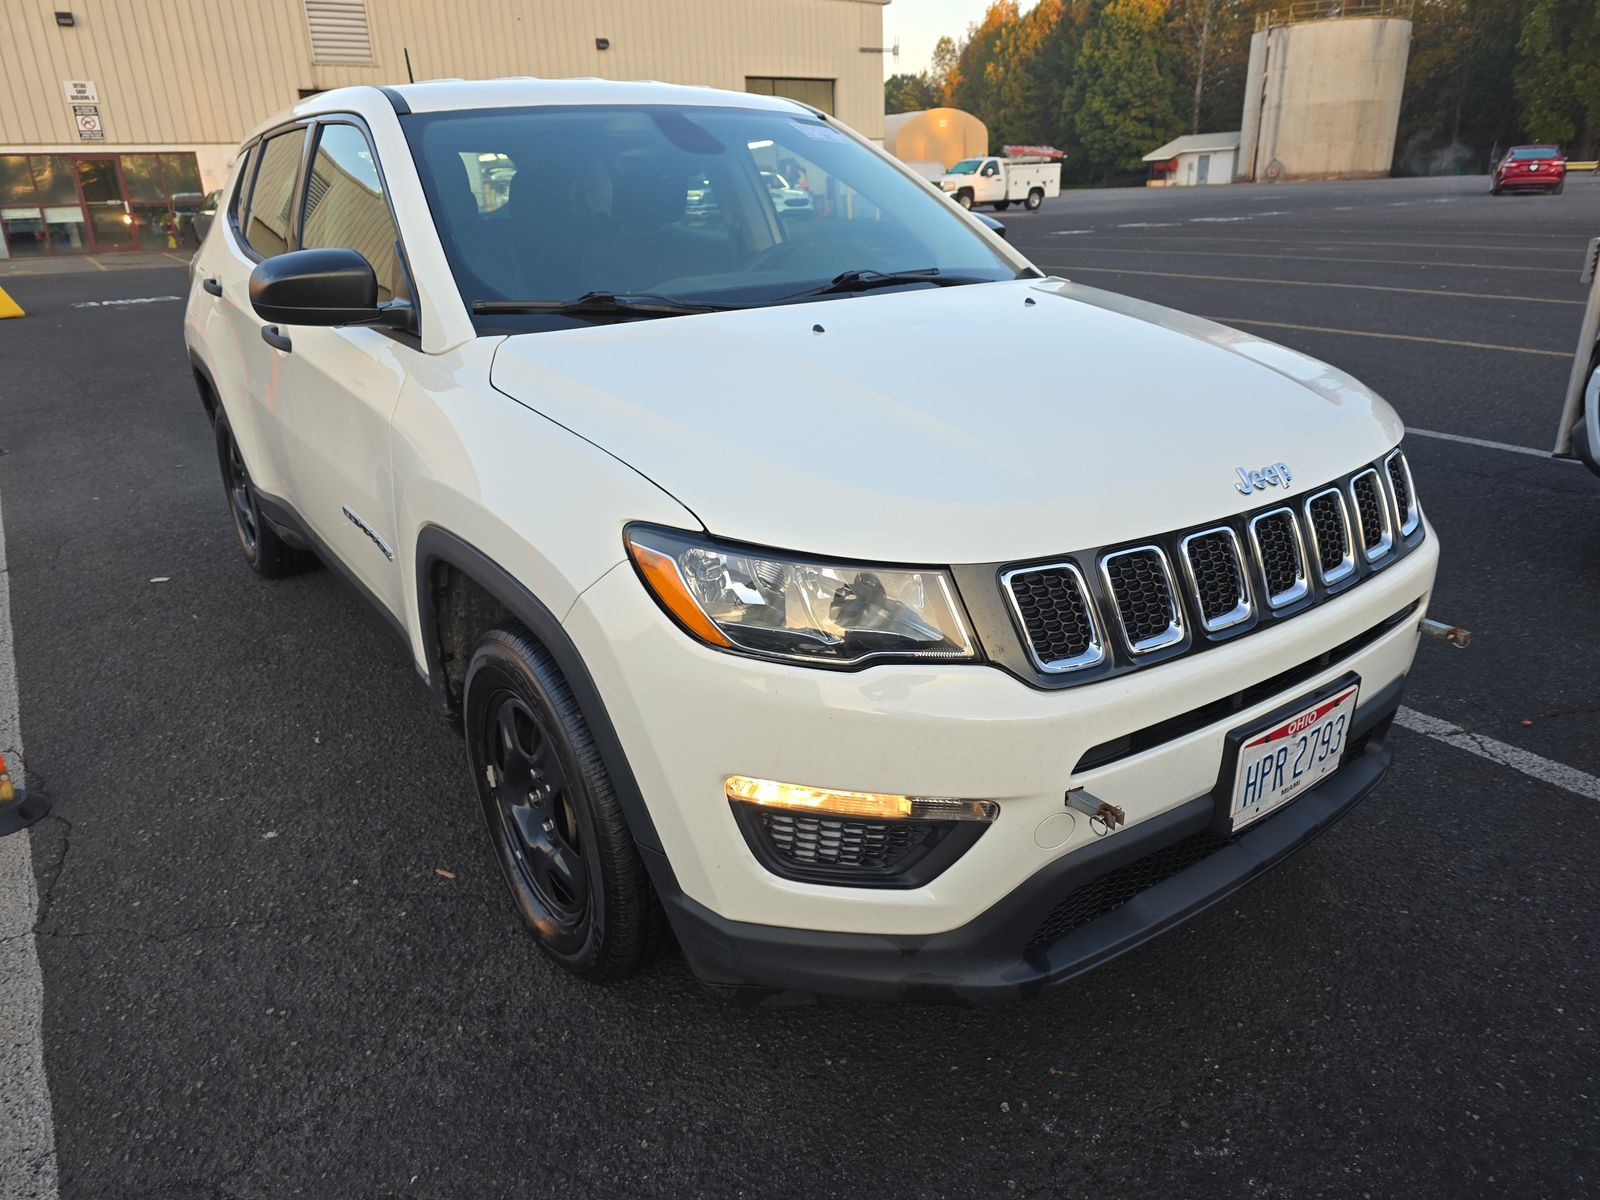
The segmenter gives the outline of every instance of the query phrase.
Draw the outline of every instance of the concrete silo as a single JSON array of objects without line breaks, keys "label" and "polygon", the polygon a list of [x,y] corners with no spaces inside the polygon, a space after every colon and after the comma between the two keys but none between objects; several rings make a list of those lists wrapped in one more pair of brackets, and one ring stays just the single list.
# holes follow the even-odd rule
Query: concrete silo
[{"label": "concrete silo", "polygon": [[1410,46],[1412,0],[1309,0],[1260,14],[1251,42],[1237,171],[1240,179],[1262,180],[1373,177],[1389,174]]}]

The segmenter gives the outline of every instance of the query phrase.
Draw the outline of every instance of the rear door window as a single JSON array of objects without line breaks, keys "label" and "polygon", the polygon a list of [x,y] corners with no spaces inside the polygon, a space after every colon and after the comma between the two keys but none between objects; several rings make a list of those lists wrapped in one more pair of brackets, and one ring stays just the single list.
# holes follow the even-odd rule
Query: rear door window
[{"label": "rear door window", "polygon": [[259,164],[244,226],[244,238],[249,247],[264,259],[290,250],[291,209],[299,167],[304,146],[305,130],[298,128],[273,136],[265,141],[259,155]]}]

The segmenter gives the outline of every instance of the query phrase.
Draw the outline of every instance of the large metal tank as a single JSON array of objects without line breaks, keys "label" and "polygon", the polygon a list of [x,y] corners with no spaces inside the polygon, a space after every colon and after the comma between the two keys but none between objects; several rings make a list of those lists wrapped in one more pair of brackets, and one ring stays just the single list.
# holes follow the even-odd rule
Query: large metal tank
[{"label": "large metal tank", "polygon": [[884,146],[887,151],[925,176],[934,177],[962,158],[987,155],[989,137],[986,125],[976,116],[958,109],[941,107],[928,110],[886,116],[884,120]]},{"label": "large metal tank", "polygon": [[1387,175],[1391,167],[1412,31],[1411,0],[1315,0],[1260,14],[1251,43],[1237,177],[1258,180],[1374,177]]}]

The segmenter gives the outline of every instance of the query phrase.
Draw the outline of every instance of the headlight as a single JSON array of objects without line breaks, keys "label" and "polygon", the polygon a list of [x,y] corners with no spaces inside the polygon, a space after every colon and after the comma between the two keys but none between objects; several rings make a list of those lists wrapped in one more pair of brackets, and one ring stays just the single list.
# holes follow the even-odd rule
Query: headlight
[{"label": "headlight", "polygon": [[634,525],[625,532],[629,553],[648,589],[681,626],[709,645],[771,658],[835,666],[849,665],[884,656],[955,660],[971,660],[978,655],[948,575],[940,570],[893,568],[810,560],[761,549],[726,546],[692,534]]}]

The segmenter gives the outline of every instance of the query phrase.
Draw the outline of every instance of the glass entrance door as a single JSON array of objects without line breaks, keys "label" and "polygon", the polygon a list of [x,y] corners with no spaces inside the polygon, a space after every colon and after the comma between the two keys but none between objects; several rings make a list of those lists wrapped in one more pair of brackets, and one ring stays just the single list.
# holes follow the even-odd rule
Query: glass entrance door
[{"label": "glass entrance door", "polygon": [[137,226],[128,204],[121,171],[115,156],[100,157],[74,157],[74,166],[83,205],[89,217],[90,232],[94,251],[100,252],[138,249]]}]

